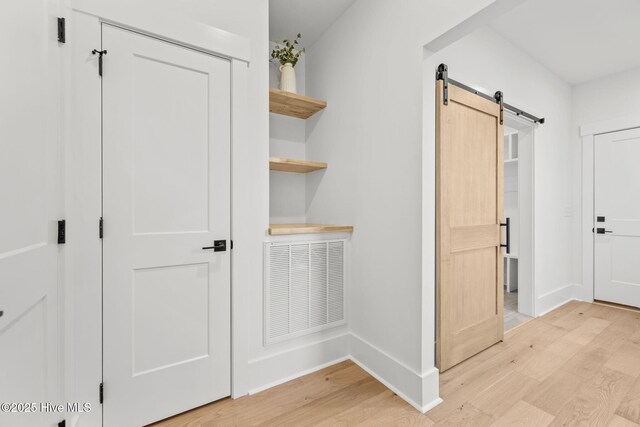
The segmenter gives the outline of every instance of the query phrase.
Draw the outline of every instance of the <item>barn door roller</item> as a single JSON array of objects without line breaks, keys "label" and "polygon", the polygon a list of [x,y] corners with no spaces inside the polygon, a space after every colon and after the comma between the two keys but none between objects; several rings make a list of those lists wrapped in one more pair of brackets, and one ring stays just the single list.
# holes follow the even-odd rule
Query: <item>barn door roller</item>
[{"label": "barn door roller", "polygon": [[448,105],[448,67],[444,64],[440,64],[437,69],[436,76],[436,80],[443,80],[443,101],[444,105]]}]

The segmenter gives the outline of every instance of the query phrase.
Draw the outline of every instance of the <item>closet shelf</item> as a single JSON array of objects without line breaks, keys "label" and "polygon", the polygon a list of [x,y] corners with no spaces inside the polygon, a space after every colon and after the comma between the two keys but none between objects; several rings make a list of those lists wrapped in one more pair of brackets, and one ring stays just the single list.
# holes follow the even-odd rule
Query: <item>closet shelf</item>
[{"label": "closet shelf", "polygon": [[278,157],[270,157],[269,164],[270,170],[283,172],[306,173],[328,168],[327,163],[293,159]]},{"label": "closet shelf", "polygon": [[287,92],[274,88],[269,88],[269,111],[275,113],[303,119],[306,119],[326,107],[326,101],[321,100]]},{"label": "closet shelf", "polygon": [[270,235],[282,235],[301,234],[324,233],[349,233],[353,232],[353,226],[344,225],[322,224],[270,224],[268,231]]}]

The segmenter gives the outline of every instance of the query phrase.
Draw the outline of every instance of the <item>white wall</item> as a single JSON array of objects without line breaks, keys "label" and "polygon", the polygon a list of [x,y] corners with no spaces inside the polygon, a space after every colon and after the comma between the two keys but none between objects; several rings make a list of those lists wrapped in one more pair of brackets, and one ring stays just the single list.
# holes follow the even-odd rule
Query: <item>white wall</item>
[{"label": "white wall", "polygon": [[[433,309],[423,307],[423,298],[432,299],[433,288],[422,289],[422,46],[492,1],[468,1],[446,2],[419,0],[397,2],[388,0],[359,0],[338,19],[308,51],[306,88],[308,95],[326,99],[327,108],[307,121],[307,157],[328,162],[329,167],[323,176],[309,176],[307,180],[307,218],[309,222],[342,223],[355,225],[351,244],[350,327],[353,336],[350,354],[420,408],[437,400],[437,376],[433,368]],[[432,321],[423,325],[423,314]]]},{"label": "white wall", "polygon": [[590,229],[592,224],[582,224],[579,213],[581,209],[582,197],[582,142],[579,136],[579,128],[584,125],[632,115],[640,115],[640,68],[636,68],[582,84],[573,87],[572,111],[572,134],[573,204],[576,215],[572,225],[572,281],[581,286],[578,296],[587,298],[590,294],[594,283],[584,283],[582,275],[582,230],[586,228]]},{"label": "white wall", "polygon": [[[571,267],[571,227],[574,216],[580,217],[578,212],[574,212],[572,204],[571,181],[572,154],[571,147],[571,87],[543,66],[488,28],[483,28],[458,41],[425,60],[425,89],[433,93],[434,82],[433,71],[439,63],[446,63],[449,68],[449,76],[472,87],[482,88],[490,94],[500,89],[504,94],[505,102],[544,118],[546,122],[535,129],[534,156],[534,187],[535,271],[536,313],[540,314],[573,296],[570,277]],[[427,116],[426,124],[434,123],[433,109]],[[430,130],[426,136],[434,135]]]},{"label": "white wall", "polygon": [[623,72],[610,75],[606,77],[582,84],[573,87],[573,100],[572,107],[574,120],[577,126],[621,117],[640,112],[640,67]]}]

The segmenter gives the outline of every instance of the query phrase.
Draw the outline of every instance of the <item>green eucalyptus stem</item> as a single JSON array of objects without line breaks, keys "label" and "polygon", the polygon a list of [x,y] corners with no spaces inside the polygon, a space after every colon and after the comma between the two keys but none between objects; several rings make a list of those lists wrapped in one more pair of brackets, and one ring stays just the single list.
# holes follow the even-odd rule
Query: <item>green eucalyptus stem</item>
[{"label": "green eucalyptus stem", "polygon": [[294,40],[288,39],[283,40],[282,43],[276,40],[276,45],[271,53],[271,60],[276,60],[282,65],[289,63],[294,67],[297,63],[301,55],[305,52],[304,48],[299,50],[295,48],[299,43],[300,38],[301,40],[301,35],[299,32]]}]

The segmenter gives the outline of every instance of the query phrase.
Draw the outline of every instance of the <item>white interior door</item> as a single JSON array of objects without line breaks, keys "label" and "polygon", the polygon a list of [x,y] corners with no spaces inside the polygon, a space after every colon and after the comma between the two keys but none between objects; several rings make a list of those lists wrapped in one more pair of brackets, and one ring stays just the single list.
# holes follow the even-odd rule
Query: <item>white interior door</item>
[{"label": "white interior door", "polygon": [[594,176],[595,224],[595,248],[594,257],[595,299],[633,306],[640,308],[640,128],[595,136],[595,172]]},{"label": "white interior door", "polygon": [[[59,97],[56,80],[60,75],[60,54],[54,29],[56,21],[54,2],[41,0],[25,0],[3,4],[3,11],[0,15],[0,27],[6,36],[0,38],[1,64],[0,101],[0,404],[13,403],[23,405],[4,407],[0,414],[0,426],[54,426],[65,417],[62,413],[41,411],[40,402],[62,403],[63,385],[60,366],[63,354],[60,327],[62,322],[58,275],[58,255],[64,248],[57,245],[56,224],[62,213],[62,195],[60,181]],[[18,42],[7,34],[20,34]],[[36,406],[23,406],[33,402]]]},{"label": "white interior door", "polygon": [[104,235],[103,241],[104,413],[105,426],[140,426],[230,395],[230,253],[211,249],[217,239],[229,245],[230,233],[230,62],[222,59],[115,27],[103,24],[101,47],[109,52],[104,58],[103,89],[103,201]]}]

